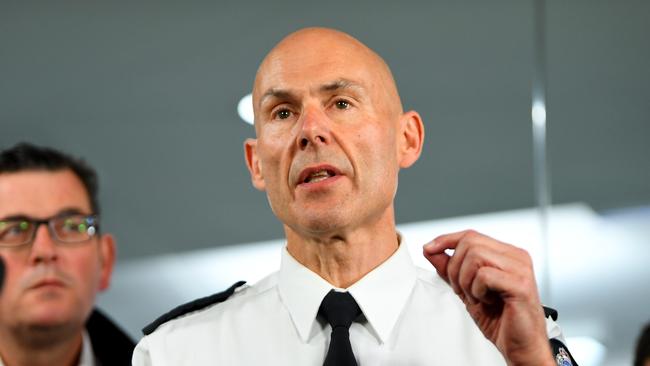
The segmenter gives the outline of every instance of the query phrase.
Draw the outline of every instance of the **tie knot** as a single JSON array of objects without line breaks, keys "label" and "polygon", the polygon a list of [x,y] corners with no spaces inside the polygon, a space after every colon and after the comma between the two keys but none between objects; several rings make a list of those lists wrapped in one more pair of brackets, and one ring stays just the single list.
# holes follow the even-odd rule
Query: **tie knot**
[{"label": "tie knot", "polygon": [[324,298],[319,309],[319,314],[326,319],[333,329],[340,327],[344,327],[348,329],[353,321],[361,314],[361,310],[352,296],[347,292],[338,292],[332,289]]}]

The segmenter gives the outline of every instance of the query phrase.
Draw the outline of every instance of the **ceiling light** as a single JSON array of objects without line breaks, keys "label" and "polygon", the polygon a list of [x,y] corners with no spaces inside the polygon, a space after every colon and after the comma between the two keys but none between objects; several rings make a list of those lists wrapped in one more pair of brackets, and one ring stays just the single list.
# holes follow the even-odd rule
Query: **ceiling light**
[{"label": "ceiling light", "polygon": [[239,115],[242,120],[250,125],[254,125],[254,117],[252,101],[252,94],[248,94],[241,98],[238,104],[237,109]]},{"label": "ceiling light", "polygon": [[542,127],[546,124],[546,109],[545,104],[542,100],[537,100],[533,102],[531,114],[532,114],[532,120],[534,125]]}]

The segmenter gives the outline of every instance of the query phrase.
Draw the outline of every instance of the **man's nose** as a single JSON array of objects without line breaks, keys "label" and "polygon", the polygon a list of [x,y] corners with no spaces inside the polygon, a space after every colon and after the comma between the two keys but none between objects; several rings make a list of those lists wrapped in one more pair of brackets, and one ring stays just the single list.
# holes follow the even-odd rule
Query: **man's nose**
[{"label": "man's nose", "polygon": [[310,106],[305,108],[300,118],[300,131],[297,137],[297,142],[298,146],[302,151],[311,145],[316,146],[329,144],[331,140],[330,132],[331,125],[328,116],[318,107],[314,106]]},{"label": "man's nose", "polygon": [[58,257],[57,250],[57,245],[54,240],[49,231],[47,225],[42,224],[37,227],[34,239],[31,246],[30,261],[34,264],[45,262],[55,261]]}]

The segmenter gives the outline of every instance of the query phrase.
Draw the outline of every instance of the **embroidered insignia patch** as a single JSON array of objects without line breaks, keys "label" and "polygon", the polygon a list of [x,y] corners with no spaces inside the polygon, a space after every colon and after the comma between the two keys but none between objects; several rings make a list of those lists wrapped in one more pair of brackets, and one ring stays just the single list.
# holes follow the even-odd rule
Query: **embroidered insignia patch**
[{"label": "embroidered insignia patch", "polygon": [[572,362],[571,363],[571,358],[568,353],[564,347],[559,347],[558,352],[555,358],[557,366],[574,366]]}]

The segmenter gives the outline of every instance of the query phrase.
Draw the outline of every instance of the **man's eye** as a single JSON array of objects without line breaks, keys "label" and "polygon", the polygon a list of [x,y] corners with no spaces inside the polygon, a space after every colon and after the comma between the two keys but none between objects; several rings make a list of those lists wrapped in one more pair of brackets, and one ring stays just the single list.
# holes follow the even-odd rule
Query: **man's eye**
[{"label": "man's eye", "polygon": [[29,223],[24,221],[20,221],[22,222],[17,222],[13,223],[9,222],[0,222],[0,237],[7,238],[14,236],[20,236],[24,234],[29,228]]},{"label": "man's eye", "polygon": [[61,231],[64,232],[85,232],[87,227],[87,226],[81,218],[66,218],[61,226]]},{"label": "man's eye", "polygon": [[75,231],[77,225],[72,222],[67,220],[62,227],[63,230],[68,231]]},{"label": "man's eye", "polygon": [[341,109],[347,109],[350,107],[350,103],[348,101],[344,100],[339,100],[335,102],[335,104],[336,108]]},{"label": "man's eye", "polygon": [[291,116],[291,112],[287,109],[282,109],[276,112],[276,117],[279,119],[286,119],[290,117]]}]

